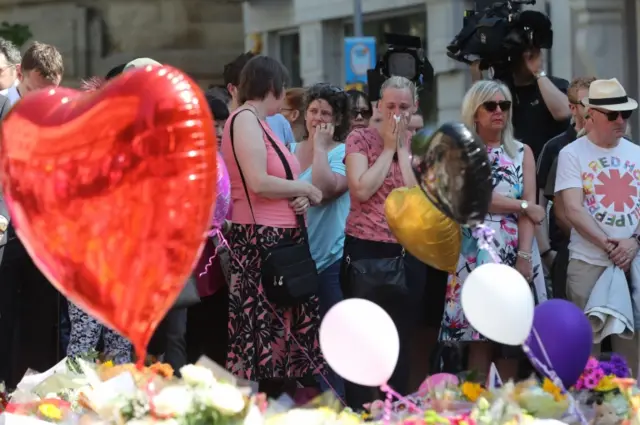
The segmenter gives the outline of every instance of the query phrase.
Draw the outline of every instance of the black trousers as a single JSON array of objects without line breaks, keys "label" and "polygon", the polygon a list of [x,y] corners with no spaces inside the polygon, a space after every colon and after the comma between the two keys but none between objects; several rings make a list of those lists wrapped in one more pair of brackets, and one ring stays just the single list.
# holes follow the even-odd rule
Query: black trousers
[{"label": "black trousers", "polygon": [[186,338],[187,342],[187,357],[189,363],[195,363],[203,355],[214,361],[220,366],[224,367],[226,361],[227,351],[228,329],[228,288],[225,286],[218,290],[215,294],[202,298],[200,303],[188,309],[187,334]]},{"label": "black trousers", "polygon": [[156,330],[150,342],[148,351],[152,354],[157,355],[164,354],[164,362],[170,364],[177,376],[180,376],[179,369],[187,364],[187,349],[186,342],[187,320],[187,308],[180,309],[171,309],[167,314]]},{"label": "black trousers", "polygon": [[[404,259],[406,282],[408,289],[408,295],[401,295],[389,296],[388,292],[382,293],[378,296],[374,295],[370,300],[381,306],[392,318],[398,330],[400,341],[400,350],[399,359],[395,370],[388,384],[402,395],[409,392],[411,333],[415,326],[425,320],[430,324],[442,317],[447,273],[429,267],[408,253],[405,253]],[[351,261],[362,259],[392,258],[401,255],[403,246],[396,244],[365,240],[346,235],[341,272],[341,284],[343,288],[348,287],[347,258]],[[345,380],[345,386],[347,401],[351,408],[361,410],[363,405],[380,397],[376,388],[364,387]],[[434,286],[427,291],[427,278],[434,281]],[[425,363],[430,360],[425,358]]]},{"label": "black trousers", "polygon": [[551,277],[553,292],[553,298],[566,299],[566,291],[567,271],[570,253],[569,252],[568,243],[558,246],[556,257],[552,266]]},{"label": "black trousers", "polygon": [[42,373],[53,366],[64,356],[60,349],[59,332],[60,302],[62,297],[35,265],[20,242],[16,238],[6,245],[0,269],[0,382],[4,381],[8,388],[14,388],[29,368]]}]

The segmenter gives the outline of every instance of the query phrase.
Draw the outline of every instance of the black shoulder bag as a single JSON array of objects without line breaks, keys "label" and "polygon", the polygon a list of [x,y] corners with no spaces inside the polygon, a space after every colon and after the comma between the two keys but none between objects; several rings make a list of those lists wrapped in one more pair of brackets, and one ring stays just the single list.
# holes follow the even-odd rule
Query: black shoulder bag
[{"label": "black shoulder bag", "polygon": [[[293,307],[306,302],[317,293],[319,282],[316,265],[310,253],[306,224],[303,215],[297,215],[296,219],[302,233],[303,239],[302,243],[298,243],[293,240],[282,240],[275,246],[269,248],[257,247],[260,251],[262,261],[261,270],[261,280],[267,299],[276,306],[282,308]],[[245,179],[235,151],[234,140],[234,120],[242,111],[232,117],[230,125],[230,136],[232,148],[244,189],[254,222],[257,225],[253,211]],[[287,160],[277,144],[263,127],[263,131],[280,159],[283,165],[288,180],[294,180],[293,175]],[[256,115],[261,128],[262,124]]]}]

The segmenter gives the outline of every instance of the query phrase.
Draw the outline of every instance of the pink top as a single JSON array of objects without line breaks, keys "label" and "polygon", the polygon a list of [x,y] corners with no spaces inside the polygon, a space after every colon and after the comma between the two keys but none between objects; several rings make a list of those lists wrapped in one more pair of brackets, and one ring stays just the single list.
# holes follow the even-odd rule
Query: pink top
[{"label": "pink top", "polygon": [[[396,239],[390,230],[384,212],[384,204],[387,197],[393,189],[405,186],[398,161],[394,160],[382,185],[368,200],[361,203],[352,193],[350,211],[346,223],[345,233],[356,238],[381,242],[397,243]],[[367,157],[369,168],[373,165],[383,150],[384,142],[378,131],[373,128],[366,128],[353,130],[346,139],[346,156],[353,154],[361,154]]]},{"label": "pink top", "polygon": [[[230,115],[226,122],[222,139],[221,152],[226,161],[231,185],[231,197],[233,208],[231,222],[239,224],[255,224],[251,213],[233,151],[230,138],[230,128],[233,116],[244,110],[237,110]],[[269,199],[255,195],[248,187],[249,194],[256,224],[282,228],[297,228],[296,218],[293,210],[289,205],[289,199]],[[286,179],[286,173],[280,158],[265,134],[263,138],[267,153],[266,170],[268,175]],[[262,127],[277,144],[287,160],[294,179],[297,179],[300,172],[300,167],[297,158],[286,147],[271,130],[265,120],[261,120]],[[252,114],[251,111],[244,114]],[[235,143],[240,142],[235,139]]]}]

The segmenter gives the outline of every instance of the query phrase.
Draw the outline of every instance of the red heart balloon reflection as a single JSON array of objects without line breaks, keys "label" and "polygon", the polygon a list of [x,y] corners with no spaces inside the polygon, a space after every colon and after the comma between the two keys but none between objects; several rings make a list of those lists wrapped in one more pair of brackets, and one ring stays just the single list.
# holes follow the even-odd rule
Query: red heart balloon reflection
[{"label": "red heart balloon reflection", "polygon": [[97,91],[85,93],[63,88],[40,91],[27,96],[16,104],[3,123],[0,150],[1,181],[17,233],[37,266],[63,294],[91,315],[131,340],[142,356],[155,329],[179,294],[198,257],[211,220],[216,188],[216,141],[212,117],[203,94],[194,82],[179,70],[166,66],[156,66],[126,72]]}]

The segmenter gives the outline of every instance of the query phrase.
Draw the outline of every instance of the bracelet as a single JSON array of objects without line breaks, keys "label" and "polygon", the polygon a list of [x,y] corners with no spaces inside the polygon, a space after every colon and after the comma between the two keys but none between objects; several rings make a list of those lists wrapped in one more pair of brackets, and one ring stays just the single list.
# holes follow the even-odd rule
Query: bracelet
[{"label": "bracelet", "polygon": [[522,251],[518,251],[517,256],[529,262],[532,262],[532,254],[528,252]]},{"label": "bracelet", "polygon": [[546,250],[542,253],[541,254],[541,258],[547,257],[546,256],[550,253],[552,253],[550,252],[554,250],[551,248],[550,248]]}]

